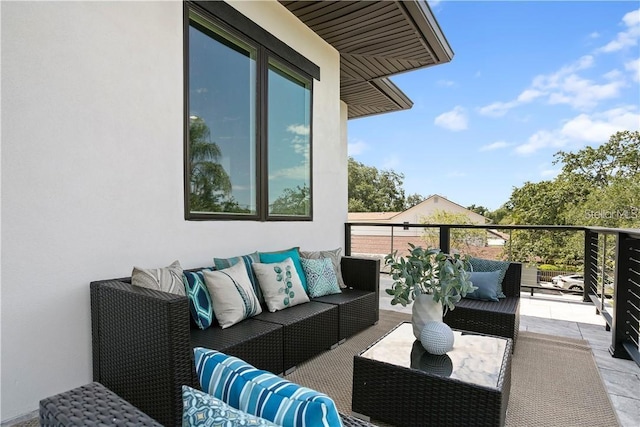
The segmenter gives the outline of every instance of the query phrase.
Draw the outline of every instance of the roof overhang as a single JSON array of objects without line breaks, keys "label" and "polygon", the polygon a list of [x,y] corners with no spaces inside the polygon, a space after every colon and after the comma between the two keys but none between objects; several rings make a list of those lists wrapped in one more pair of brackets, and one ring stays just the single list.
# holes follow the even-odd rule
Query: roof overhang
[{"label": "roof overhang", "polygon": [[311,29],[340,52],[341,78],[341,98],[349,107],[349,119],[411,108],[413,104],[409,98],[387,78],[392,75],[448,62],[453,58],[453,52],[426,1],[420,0],[398,1],[279,1]]}]

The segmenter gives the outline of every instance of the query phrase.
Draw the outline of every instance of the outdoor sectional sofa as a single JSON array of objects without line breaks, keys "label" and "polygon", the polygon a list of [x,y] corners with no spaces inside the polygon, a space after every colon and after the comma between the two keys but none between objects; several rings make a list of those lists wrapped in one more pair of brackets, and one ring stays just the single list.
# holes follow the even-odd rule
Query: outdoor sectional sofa
[{"label": "outdoor sectional sofa", "polygon": [[200,388],[195,372],[193,347],[205,347],[238,357],[254,366],[277,374],[289,372],[298,364],[334,346],[354,334],[376,323],[379,318],[379,260],[348,257],[341,257],[342,276],[347,287],[339,294],[313,298],[310,302],[272,313],[267,311],[225,329],[214,326],[201,330],[192,322],[187,297],[131,285],[131,278],[95,281],[90,284],[91,303],[93,362],[93,380],[101,383],[165,426],[180,425],[182,413],[182,385]]}]

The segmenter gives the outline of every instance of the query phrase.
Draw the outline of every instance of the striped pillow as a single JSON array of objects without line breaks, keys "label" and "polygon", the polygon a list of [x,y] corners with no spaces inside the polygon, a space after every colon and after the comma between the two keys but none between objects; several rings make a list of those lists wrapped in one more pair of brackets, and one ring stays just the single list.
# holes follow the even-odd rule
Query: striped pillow
[{"label": "striped pillow", "polygon": [[213,350],[198,347],[194,349],[196,370],[202,389],[206,392],[235,408],[256,416],[266,419],[284,427],[332,427],[343,426],[334,401],[325,394],[300,386],[266,371],[257,369],[238,358]]}]

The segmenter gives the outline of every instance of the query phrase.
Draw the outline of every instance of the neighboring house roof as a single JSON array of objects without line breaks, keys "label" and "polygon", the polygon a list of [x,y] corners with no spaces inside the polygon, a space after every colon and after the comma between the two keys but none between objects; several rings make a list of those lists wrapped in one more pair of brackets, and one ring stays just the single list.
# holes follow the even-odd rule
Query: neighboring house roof
[{"label": "neighboring house roof", "polygon": [[508,241],[510,237],[508,234],[500,232],[494,229],[488,229],[487,232],[492,235],[493,235],[497,238],[504,239],[502,240]]},{"label": "neighboring house roof", "polygon": [[453,58],[453,52],[426,1],[422,0],[390,1],[292,1],[278,0],[305,24],[340,52],[341,72],[341,98],[349,107],[349,119],[411,108],[413,104],[409,98],[386,77],[396,74],[448,62]]},{"label": "neighboring house roof", "polygon": [[[405,221],[417,223],[421,212],[429,205],[439,204],[436,210],[450,211],[452,206],[455,212],[464,212],[467,216],[477,219],[479,223],[483,224],[487,222],[487,218],[468,209],[439,195],[435,194],[430,196],[420,203],[402,212],[368,212],[348,213],[348,222],[403,222]],[[414,215],[414,219],[410,220],[412,212]]]},{"label": "neighboring house roof", "polygon": [[349,212],[348,215],[348,221],[353,222],[371,222],[388,221],[399,214],[398,212]]}]

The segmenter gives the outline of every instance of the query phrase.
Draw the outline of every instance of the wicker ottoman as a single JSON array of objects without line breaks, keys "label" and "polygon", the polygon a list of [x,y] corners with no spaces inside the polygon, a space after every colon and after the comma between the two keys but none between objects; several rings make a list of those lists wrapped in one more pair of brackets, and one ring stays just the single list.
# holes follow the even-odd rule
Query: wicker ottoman
[{"label": "wicker ottoman", "polygon": [[41,426],[53,427],[62,426],[148,426],[161,427],[163,426],[99,383],[95,382],[41,400],[39,412]]}]

